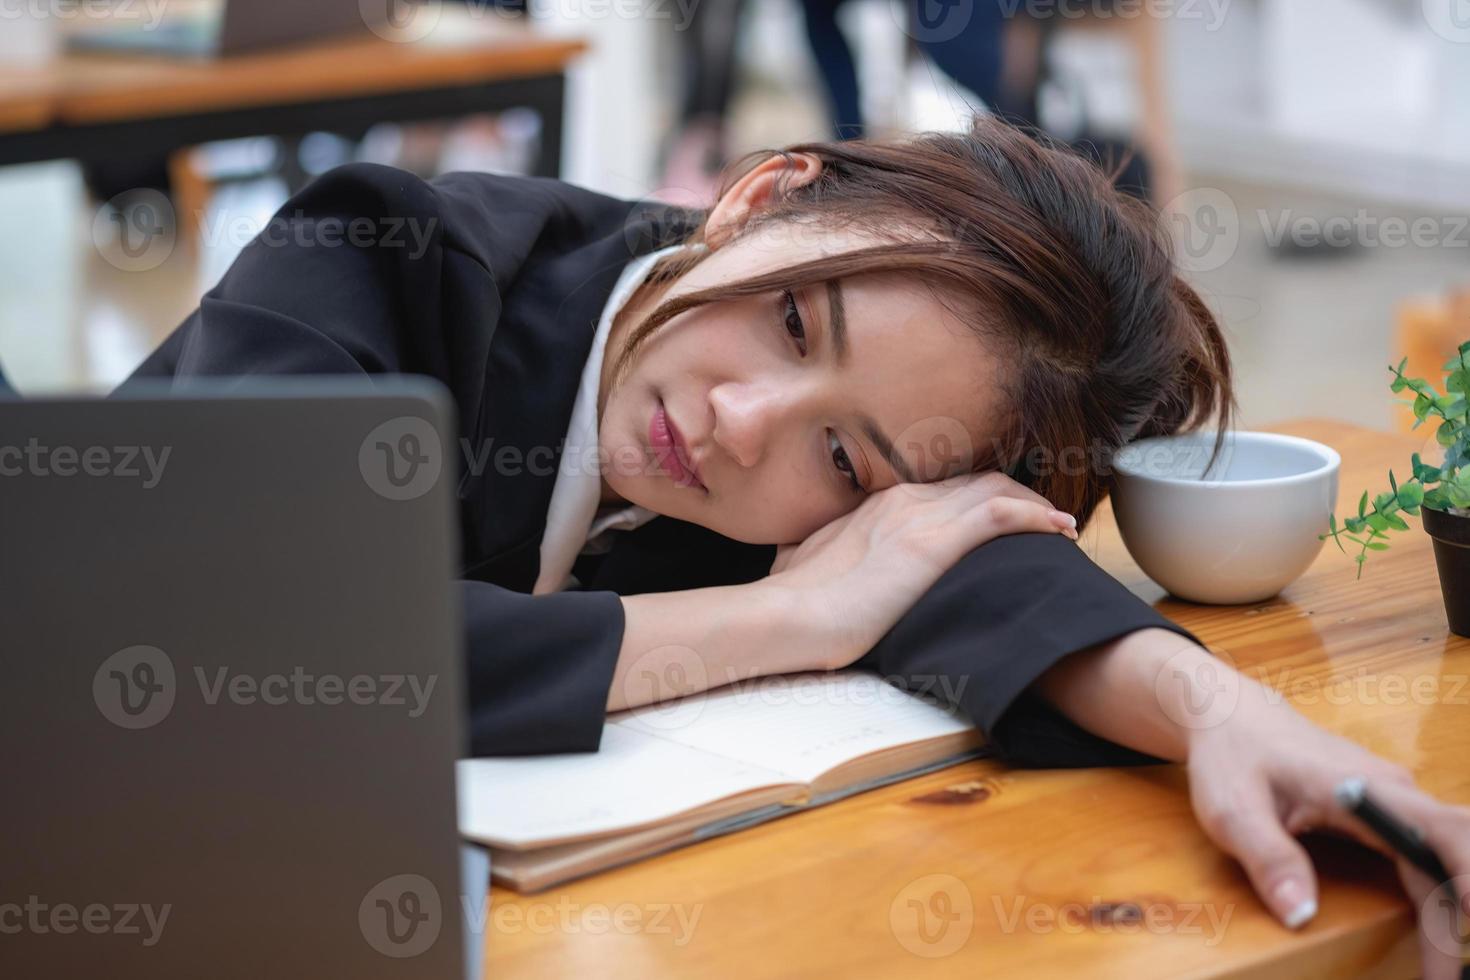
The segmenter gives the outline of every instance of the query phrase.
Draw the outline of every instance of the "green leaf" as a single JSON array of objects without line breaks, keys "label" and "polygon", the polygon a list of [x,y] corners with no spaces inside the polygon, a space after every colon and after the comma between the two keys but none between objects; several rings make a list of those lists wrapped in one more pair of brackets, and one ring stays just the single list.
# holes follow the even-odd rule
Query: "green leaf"
[{"label": "green leaf", "polygon": [[1368,491],[1365,490],[1360,499],[1357,512],[1359,518],[1365,517],[1369,496]]},{"label": "green leaf", "polygon": [[1330,536],[1342,552],[1346,555],[1346,551],[1340,539],[1337,522],[1335,514],[1329,513],[1329,533],[1326,535],[1319,535],[1319,539],[1324,539]]},{"label": "green leaf", "polygon": [[1409,530],[1409,526],[1401,517],[1396,514],[1386,514],[1385,519],[1391,528],[1401,531],[1405,531]]},{"label": "green leaf", "polygon": [[1454,443],[1457,435],[1457,427],[1453,422],[1445,421],[1439,427],[1436,432],[1436,441],[1442,446],[1448,447]]},{"label": "green leaf", "polygon": [[1388,520],[1382,515],[1377,512],[1367,515],[1367,520],[1370,527],[1376,531],[1385,531],[1389,526]]},{"label": "green leaf", "polygon": [[1424,488],[1419,483],[1411,482],[1405,484],[1397,489],[1396,498],[1401,507],[1407,510],[1412,507],[1418,507],[1424,500]]},{"label": "green leaf", "polygon": [[1374,551],[1383,551],[1388,550],[1389,546],[1388,544],[1381,542],[1368,542],[1366,545],[1367,548]]}]

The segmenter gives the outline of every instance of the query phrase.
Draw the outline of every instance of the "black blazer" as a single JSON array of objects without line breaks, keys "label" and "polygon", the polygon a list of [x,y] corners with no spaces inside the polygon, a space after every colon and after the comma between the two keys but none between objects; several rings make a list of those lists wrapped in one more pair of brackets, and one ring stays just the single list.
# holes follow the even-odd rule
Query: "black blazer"
[{"label": "black blazer", "polygon": [[[693,524],[663,516],[617,536],[611,552],[576,566],[585,589],[532,597],[542,533],[571,409],[599,316],[618,276],[630,258],[681,239],[701,217],[698,212],[615,199],[551,179],[458,173],[427,181],[397,169],[356,163],[331,171],[292,198],[133,377],[254,374],[399,372],[431,375],[450,388],[456,403],[459,434],[490,466],[469,466],[461,452],[458,473],[471,749],[477,756],[596,750],[625,623],[619,595],[749,582],[768,573],[776,548],[739,543]],[[1022,533],[975,548],[952,568],[859,663],[901,683],[951,696],[1005,758],[1027,765],[1097,765],[1152,761],[1077,728],[1026,689],[1042,672],[1069,654],[1147,626],[1193,636],[1137,599],[1060,535]]]}]

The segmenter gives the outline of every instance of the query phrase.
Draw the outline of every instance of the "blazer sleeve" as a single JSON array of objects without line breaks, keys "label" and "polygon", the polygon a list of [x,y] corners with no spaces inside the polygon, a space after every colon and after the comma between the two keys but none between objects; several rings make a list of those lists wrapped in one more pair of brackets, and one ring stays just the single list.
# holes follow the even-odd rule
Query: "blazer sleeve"
[{"label": "blazer sleeve", "polygon": [[620,597],[614,592],[565,591],[534,596],[475,581],[463,581],[467,652],[466,671],[471,755],[521,755],[596,751],[600,745],[607,701],[624,631],[624,614]]},{"label": "blazer sleeve", "polygon": [[[483,348],[502,306],[489,257],[457,245],[440,193],[458,186],[459,177],[432,184],[393,168],[354,164],[330,172],[293,197],[243,250],[221,280],[131,378],[237,375],[421,373],[447,383],[459,407],[461,432],[468,426],[465,406],[478,404],[485,372]],[[470,749],[473,755],[510,755],[597,750],[600,742],[607,698],[625,627],[620,597],[609,591],[530,596],[496,584],[464,578],[458,581],[464,618]],[[524,214],[506,214],[507,232],[486,241],[510,249],[523,237]],[[459,308],[473,309],[464,326],[449,326]]]},{"label": "blazer sleeve", "polygon": [[1038,767],[1072,767],[1143,764],[1163,761],[1091,734],[1073,723],[1028,687],[1044,672],[1067,656],[1145,628],[1167,629],[1196,644],[1194,634],[1158,613],[1089,559],[1073,542],[1057,534],[1024,533],[1000,537],[973,550],[947,571],[858,663],[913,691],[926,692],[963,711],[986,735],[995,754],[1015,765]]}]

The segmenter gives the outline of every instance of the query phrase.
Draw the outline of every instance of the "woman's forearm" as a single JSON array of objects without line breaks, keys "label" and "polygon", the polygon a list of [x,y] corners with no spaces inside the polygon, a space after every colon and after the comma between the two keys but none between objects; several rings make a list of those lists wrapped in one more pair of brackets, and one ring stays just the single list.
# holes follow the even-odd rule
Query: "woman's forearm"
[{"label": "woman's forearm", "polygon": [[1144,629],[1066,658],[1037,679],[1036,690],[1063,714],[1092,733],[1137,750],[1173,761],[1186,761],[1192,736],[1215,727],[1237,715],[1252,715],[1272,707],[1263,687],[1188,639],[1165,629]]},{"label": "woman's forearm", "polygon": [[611,712],[693,693],[758,676],[822,668],[819,655],[825,644],[814,625],[803,618],[793,592],[764,580],[747,584],[625,596],[621,597],[625,615],[624,634],[606,708]]}]

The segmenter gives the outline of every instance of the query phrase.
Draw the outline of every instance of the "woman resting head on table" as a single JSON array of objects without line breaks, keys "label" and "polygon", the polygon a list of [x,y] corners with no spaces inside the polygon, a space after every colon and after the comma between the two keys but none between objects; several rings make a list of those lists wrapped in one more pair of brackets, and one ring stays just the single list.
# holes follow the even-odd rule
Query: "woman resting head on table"
[{"label": "woman resting head on table", "polygon": [[[1133,439],[1229,420],[1232,403],[1227,348],[1212,314],[1177,273],[1157,216],[1084,159],[984,118],[969,131],[882,142],[809,143],[746,158],[708,212],[646,206],[544,179],[456,173],[428,181],[388,168],[354,164],[323,176],[289,203],[134,377],[257,373],[402,372],[432,375],[451,389],[465,451],[458,476],[472,749],[477,755],[595,750],[605,712],[756,675],[865,665],[898,681],[933,680],[1017,764],[1087,765],[1167,759],[1187,763],[1193,806],[1208,836],[1241,861],[1265,904],[1291,928],[1316,912],[1315,873],[1295,834],[1331,828],[1384,851],[1385,845],[1335,805],[1332,791],[1345,777],[1364,776],[1385,805],[1420,827],[1447,864],[1470,911],[1470,813],[1421,793],[1407,770],[1315,726],[1106,576],[1072,542],[1108,489],[1111,454]],[[1426,976],[1457,975],[1441,947],[1452,922],[1425,917]],[[534,449],[596,448],[593,468],[534,469]],[[1203,725],[1194,707],[1228,684],[1237,692],[1234,710]],[[1405,886],[1423,908],[1431,883],[1400,861]],[[676,692],[640,684],[677,665],[686,681]],[[622,529],[589,536],[597,510],[626,517]],[[501,466],[505,446],[528,449],[525,466]],[[392,229],[397,236],[346,238],[343,229]]]}]

